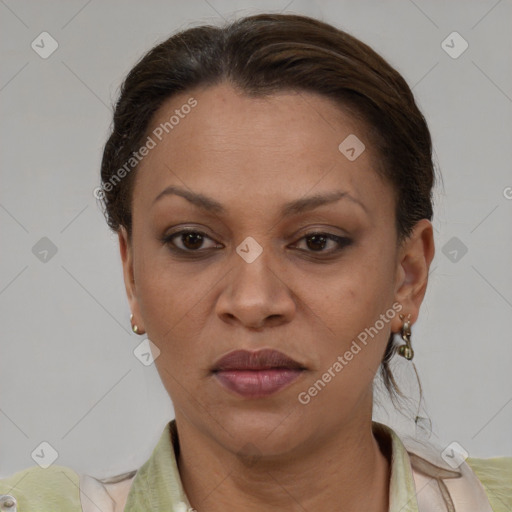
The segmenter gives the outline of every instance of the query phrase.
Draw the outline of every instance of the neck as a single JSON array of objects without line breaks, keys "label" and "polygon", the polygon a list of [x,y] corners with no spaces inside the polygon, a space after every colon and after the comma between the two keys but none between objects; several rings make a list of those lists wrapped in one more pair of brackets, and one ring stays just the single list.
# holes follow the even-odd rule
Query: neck
[{"label": "neck", "polygon": [[388,511],[390,464],[371,430],[371,417],[363,424],[356,422],[336,430],[330,438],[321,440],[316,438],[284,456],[274,457],[255,457],[249,460],[223,448],[213,439],[205,436],[183,417],[176,414],[176,421],[179,428],[180,451],[178,465],[183,486],[191,504],[197,512],[215,512],[223,510],[265,511],[328,510],[344,512],[384,512]]}]

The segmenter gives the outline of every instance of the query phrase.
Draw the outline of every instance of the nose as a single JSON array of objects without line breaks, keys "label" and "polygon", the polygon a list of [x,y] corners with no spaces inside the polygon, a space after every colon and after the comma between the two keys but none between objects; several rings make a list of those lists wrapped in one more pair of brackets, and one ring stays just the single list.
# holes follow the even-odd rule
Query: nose
[{"label": "nose", "polygon": [[247,260],[235,253],[233,255],[233,270],[226,275],[225,286],[219,296],[216,306],[217,315],[225,322],[233,325],[238,324],[251,329],[259,330],[265,327],[275,326],[290,322],[296,310],[296,305],[286,274],[272,257],[271,250],[264,248],[261,254],[254,260]]}]

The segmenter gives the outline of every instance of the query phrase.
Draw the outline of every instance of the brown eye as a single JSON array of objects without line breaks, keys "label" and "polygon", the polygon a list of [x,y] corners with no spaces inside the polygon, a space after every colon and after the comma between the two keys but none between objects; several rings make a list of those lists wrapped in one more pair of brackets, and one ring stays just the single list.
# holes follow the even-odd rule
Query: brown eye
[{"label": "brown eye", "polygon": [[324,249],[327,243],[328,239],[326,236],[322,235],[311,235],[306,238],[308,248],[312,250],[320,250]]},{"label": "brown eye", "polygon": [[[301,241],[305,239],[306,252],[313,252],[329,254],[337,251],[351,244],[352,240],[348,238],[339,236],[329,233],[314,232],[316,233],[310,233],[301,238]],[[331,243],[331,248],[329,251],[329,243]],[[324,250],[327,246],[328,250]]]},{"label": "brown eye", "polygon": [[200,249],[205,250],[214,247],[218,247],[215,243],[209,247],[203,247],[206,240],[213,240],[204,233],[200,231],[190,230],[183,230],[165,237],[162,241],[165,244],[170,245],[172,250],[184,252],[200,252]]},{"label": "brown eye", "polygon": [[181,240],[184,246],[188,249],[199,249],[203,242],[203,237],[200,233],[191,233],[181,234]]}]

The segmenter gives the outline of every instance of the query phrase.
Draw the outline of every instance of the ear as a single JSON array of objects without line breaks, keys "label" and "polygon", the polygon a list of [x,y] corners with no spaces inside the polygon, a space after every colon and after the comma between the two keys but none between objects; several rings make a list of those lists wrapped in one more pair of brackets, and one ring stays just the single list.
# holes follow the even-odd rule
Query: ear
[{"label": "ear", "polygon": [[[421,219],[416,224],[410,236],[405,240],[398,250],[397,267],[395,286],[395,300],[402,305],[401,315],[411,315],[411,326],[419,316],[419,310],[425,294],[428,281],[429,268],[435,253],[432,223],[427,219]],[[392,332],[400,332],[402,321],[397,314],[392,321]]]},{"label": "ear", "polygon": [[122,262],[124,282],[129,305],[133,315],[133,324],[137,325],[141,334],[144,332],[143,322],[140,314],[137,296],[136,284],[134,279],[133,256],[133,247],[128,235],[126,228],[124,226],[120,226],[118,233],[120,252]]}]

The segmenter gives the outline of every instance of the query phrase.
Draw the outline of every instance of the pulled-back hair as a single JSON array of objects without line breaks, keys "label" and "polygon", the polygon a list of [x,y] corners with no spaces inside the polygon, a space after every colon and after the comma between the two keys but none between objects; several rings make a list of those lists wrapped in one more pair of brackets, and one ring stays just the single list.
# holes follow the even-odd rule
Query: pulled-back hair
[{"label": "pulled-back hair", "polygon": [[[108,225],[115,231],[124,225],[130,237],[132,225],[132,193],[136,166],[112,187],[112,179],[142,144],[155,114],[164,101],[176,94],[201,86],[212,86],[226,81],[250,97],[258,97],[291,90],[318,93],[334,101],[362,122],[365,130],[362,136],[372,144],[377,163],[374,170],[392,185],[395,195],[395,219],[397,239],[400,243],[410,235],[415,224],[421,219],[433,219],[432,190],[434,179],[431,137],[425,119],[416,104],[411,90],[401,75],[370,47],[343,31],[321,21],[306,16],[278,14],[260,14],[233,21],[222,27],[200,26],[181,31],[153,48],[134,66],[125,79],[114,111],[112,132],[105,146],[101,166],[102,187],[100,197]],[[392,333],[389,339],[381,367],[381,374],[388,390],[399,392],[389,367],[394,350]]]}]

